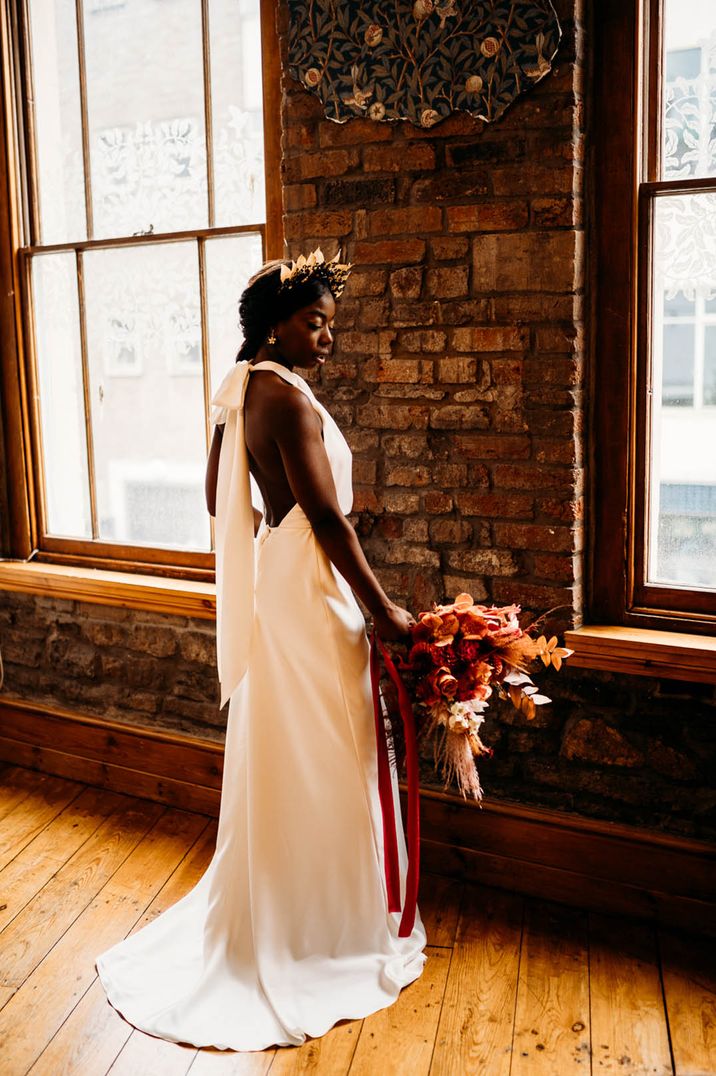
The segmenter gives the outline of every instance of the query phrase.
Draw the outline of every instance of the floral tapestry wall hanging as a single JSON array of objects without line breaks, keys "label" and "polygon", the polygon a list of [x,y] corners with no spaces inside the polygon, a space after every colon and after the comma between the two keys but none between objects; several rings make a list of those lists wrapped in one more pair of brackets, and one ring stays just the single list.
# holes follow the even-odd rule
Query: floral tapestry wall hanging
[{"label": "floral tapestry wall hanging", "polygon": [[289,48],[289,73],[322,100],[328,118],[342,123],[355,116],[366,116],[375,121],[409,120],[416,125],[429,128],[458,109],[488,122],[496,120],[523,91],[549,73],[562,31],[550,0],[478,2],[466,0],[400,0],[364,3],[347,0],[288,0],[290,15]]}]

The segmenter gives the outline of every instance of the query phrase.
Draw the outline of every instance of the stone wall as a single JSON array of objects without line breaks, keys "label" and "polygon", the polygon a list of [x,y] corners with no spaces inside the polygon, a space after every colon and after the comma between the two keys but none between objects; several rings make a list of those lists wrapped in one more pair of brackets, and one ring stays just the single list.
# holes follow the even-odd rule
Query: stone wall
[{"label": "stone wall", "polygon": [[[716,726],[712,688],[565,668],[558,676],[550,671],[541,682],[554,701],[530,721],[507,704],[493,703],[487,712],[483,738],[494,750],[493,758],[480,760],[480,772],[487,795],[716,840],[716,791],[711,777],[716,767]],[[0,610],[0,640],[5,666],[4,695],[140,726],[166,729],[222,742],[227,712],[218,710],[214,633],[212,623],[69,601],[4,593]],[[426,749],[422,764],[422,787],[442,789]]]},{"label": "stone wall", "polygon": [[[339,245],[357,265],[339,309],[337,353],[315,388],[344,429],[355,452],[356,525],[372,563],[391,595],[416,610],[465,588],[480,600],[521,600],[527,608],[582,610],[585,341],[582,303],[588,278],[582,239],[584,111],[581,57],[590,42],[570,0],[558,4],[564,35],[553,73],[515,104],[493,129],[459,115],[428,131],[357,120],[340,127],[321,118],[320,104],[286,79],[283,105],[286,232],[292,255],[321,243],[330,252]],[[487,795],[716,839],[714,696],[712,688],[568,669],[543,681],[554,702],[531,722],[504,706],[489,707],[484,738],[495,750],[480,768]],[[219,713],[212,623],[23,595],[2,594],[0,636],[6,676],[3,693],[114,720],[222,740],[226,713]],[[442,787],[424,760],[423,785]]]}]

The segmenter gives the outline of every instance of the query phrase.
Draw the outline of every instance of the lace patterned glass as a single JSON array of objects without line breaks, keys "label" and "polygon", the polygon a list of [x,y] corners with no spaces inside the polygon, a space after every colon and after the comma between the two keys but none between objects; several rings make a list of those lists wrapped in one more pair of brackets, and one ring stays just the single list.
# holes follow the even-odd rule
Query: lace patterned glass
[{"label": "lace patterned glass", "polygon": [[85,9],[84,22],[92,196],[95,237],[104,237],[204,228],[208,223],[206,156],[204,117],[201,0],[178,0],[169,4],[152,0],[135,0],[127,5],[97,10]]},{"label": "lace patterned glass", "polygon": [[114,541],[188,549],[209,550],[210,534],[203,489],[206,448],[202,367],[198,259],[195,241],[85,252],[84,269],[97,496],[100,537]]},{"label": "lace patterned glass", "polygon": [[665,0],[665,75],[663,89],[663,109],[662,178],[669,179],[715,176],[716,172],[716,17],[713,0]]},{"label": "lace patterned glass", "polygon": [[653,311],[652,382],[656,389],[651,398],[651,455],[648,578],[650,582],[716,590],[716,194],[660,196],[654,203]]},{"label": "lace patterned glass", "polygon": [[236,0],[211,0],[209,21],[212,87],[212,114],[214,161],[215,218],[216,226],[224,226],[264,222],[266,213],[265,206],[261,40],[259,8],[255,0],[241,3]]}]

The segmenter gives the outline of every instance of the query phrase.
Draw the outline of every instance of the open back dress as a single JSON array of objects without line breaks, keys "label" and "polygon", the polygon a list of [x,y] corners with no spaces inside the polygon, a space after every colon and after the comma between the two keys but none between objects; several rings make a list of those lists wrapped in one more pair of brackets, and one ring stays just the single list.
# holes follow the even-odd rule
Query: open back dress
[{"label": "open back dress", "polygon": [[[300,376],[273,362],[237,363],[214,396],[212,421],[224,423],[217,489],[217,650],[223,702],[230,701],[216,851],[203,877],[190,892],[152,922],[97,957],[96,966],[109,1000],[134,1027],[171,1041],[236,1050],[258,1050],[275,1045],[296,1045],[325,1033],[340,1019],[364,1017],[393,1003],[402,988],[423,972],[426,938],[419,912],[410,936],[398,937],[399,915],[388,910],[383,863],[383,835],[368,647],[363,616],[351,590],[318,543],[308,520],[297,503],[275,528],[263,522],[254,540],[248,457],[244,438],[243,405],[248,379],[269,369],[307,395],[322,422],[323,437],[342,512],[352,508],[351,452],[338,427]],[[401,890],[404,895],[407,858],[401,827],[397,827]],[[397,780],[392,776],[393,797],[399,817]]]}]

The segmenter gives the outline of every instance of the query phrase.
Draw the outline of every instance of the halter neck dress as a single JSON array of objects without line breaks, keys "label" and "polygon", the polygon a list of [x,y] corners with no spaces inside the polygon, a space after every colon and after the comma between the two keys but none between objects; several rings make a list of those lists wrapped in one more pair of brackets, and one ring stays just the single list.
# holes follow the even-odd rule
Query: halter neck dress
[{"label": "halter neck dress", "polygon": [[[323,438],[342,512],[352,508],[351,452],[335,422],[300,376],[272,361],[238,364],[229,371],[213,400],[212,422],[225,423],[217,483],[217,651],[223,703],[229,699],[224,768],[216,851],[203,877],[187,895],[149,924],[96,958],[98,973],[111,1004],[136,1028],[172,1041],[237,1050],[258,1050],[275,1045],[296,1045],[323,1034],[342,1018],[362,1018],[393,1003],[402,989],[423,972],[426,938],[419,912],[410,936],[398,937],[399,914],[388,910],[383,864],[383,837],[367,639],[363,616],[351,590],[318,543],[307,518],[297,503],[275,528],[263,522],[254,540],[248,455],[244,438],[243,405],[248,379],[258,371],[271,370],[307,396],[322,422]],[[402,830],[398,827],[401,898],[404,894],[407,858]],[[399,818],[397,779],[392,776],[393,796]]]}]

